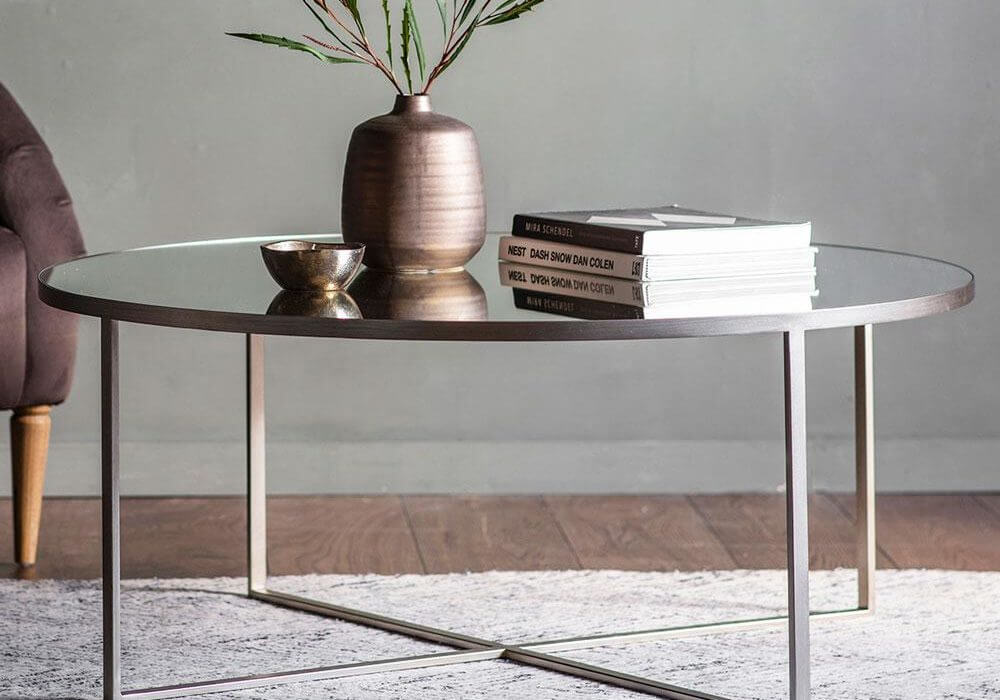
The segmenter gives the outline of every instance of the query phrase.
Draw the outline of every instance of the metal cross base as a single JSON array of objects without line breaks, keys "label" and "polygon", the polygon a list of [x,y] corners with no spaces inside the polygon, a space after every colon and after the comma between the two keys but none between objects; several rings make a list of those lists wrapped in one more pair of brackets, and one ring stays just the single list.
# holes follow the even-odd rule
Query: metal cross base
[{"label": "metal cross base", "polygon": [[725,700],[719,696],[553,655],[559,652],[728,632],[742,632],[789,624],[790,700],[806,700],[809,696],[809,618],[858,617],[873,612],[875,557],[873,406],[872,399],[872,326],[855,328],[856,454],[858,606],[849,610],[810,613],[808,607],[808,552],[805,453],[805,377],[804,332],[784,333],[789,615],[550,640],[502,643],[267,589],[263,337],[247,335],[248,546],[249,598],[268,603],[350,622],[452,647],[453,651],[134,690],[122,691],[120,669],[120,545],[118,443],[118,344],[117,321],[102,318],[102,472],[104,652],[104,699],[136,698],[159,699],[383,673],[501,659],[648,694],[678,700]]}]

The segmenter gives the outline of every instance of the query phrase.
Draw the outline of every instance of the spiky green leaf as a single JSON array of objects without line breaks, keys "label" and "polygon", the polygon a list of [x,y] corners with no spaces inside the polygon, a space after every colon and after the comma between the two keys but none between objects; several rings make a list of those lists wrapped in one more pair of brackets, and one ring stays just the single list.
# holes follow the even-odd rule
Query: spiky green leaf
[{"label": "spiky green leaf", "polygon": [[522,0],[520,3],[515,0],[509,0],[497,7],[495,11],[480,21],[480,26],[491,26],[500,24],[517,19],[525,13],[530,11],[544,0]]},{"label": "spiky green leaf", "polygon": [[413,92],[412,72],[410,65],[410,57],[411,31],[410,16],[404,7],[403,15],[401,25],[401,59],[407,84],[408,90],[412,95]]},{"label": "spiky green leaf", "polygon": [[455,61],[468,44],[472,37],[474,32],[474,27],[468,31],[447,60],[443,62],[439,71],[438,70],[438,75],[444,73]]},{"label": "spiky green leaf", "polygon": [[387,47],[386,51],[390,70],[393,66],[393,49],[392,28],[391,15],[388,0],[382,0],[382,7],[385,20],[386,35]]},{"label": "spiky green leaf", "polygon": [[308,53],[324,63],[335,64],[362,63],[362,60],[328,55],[321,52],[307,44],[279,36],[257,33],[226,32],[230,36],[277,46],[289,49]]},{"label": "spiky green leaf", "polygon": [[326,32],[331,36],[343,47],[348,50],[354,51],[329,25],[324,19],[315,9],[309,0],[302,0],[302,2],[314,17],[323,27]]},{"label": "spiky green leaf", "polygon": [[436,2],[442,25],[442,30],[443,34],[447,39],[448,33],[448,21],[447,8],[445,0],[436,0]]},{"label": "spiky green leaf", "polygon": [[416,14],[411,0],[405,0],[404,10],[404,14],[408,15],[412,34],[412,39],[416,54],[421,79],[425,78],[426,70],[426,57],[422,39]]},{"label": "spiky green leaf", "polygon": [[463,0],[462,9],[459,24],[464,24],[472,13],[476,6],[476,0]]},{"label": "spiky green leaf", "polygon": [[358,5],[358,0],[341,0],[341,4],[348,9],[361,35],[365,36],[365,31]]}]

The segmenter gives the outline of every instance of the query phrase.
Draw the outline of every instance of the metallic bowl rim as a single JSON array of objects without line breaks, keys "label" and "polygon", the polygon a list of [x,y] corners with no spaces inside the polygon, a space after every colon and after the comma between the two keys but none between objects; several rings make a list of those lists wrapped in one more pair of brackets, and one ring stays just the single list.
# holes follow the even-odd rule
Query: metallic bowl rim
[{"label": "metallic bowl rim", "polygon": [[[268,243],[260,245],[261,250],[270,253],[318,253],[326,251],[345,252],[364,252],[366,245],[362,243],[345,242],[341,243],[330,243],[307,241],[295,239],[287,239]],[[286,247],[295,245],[303,247]]]}]

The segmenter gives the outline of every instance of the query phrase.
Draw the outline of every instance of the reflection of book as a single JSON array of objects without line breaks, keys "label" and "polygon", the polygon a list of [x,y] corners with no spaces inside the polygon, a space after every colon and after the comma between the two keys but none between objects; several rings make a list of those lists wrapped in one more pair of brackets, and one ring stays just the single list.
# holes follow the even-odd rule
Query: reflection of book
[{"label": "reflection of book", "polygon": [[641,209],[539,213],[515,216],[512,229],[514,235],[593,248],[647,255],[665,255],[788,249],[809,246],[811,238],[811,226],[808,222],[786,223],[727,216],[672,206],[663,206]]},{"label": "reflection of book", "polygon": [[642,307],[650,307],[673,303],[683,305],[698,301],[767,295],[798,295],[808,300],[815,292],[815,272],[736,277],[648,282],[635,281],[506,262],[501,262],[498,266],[502,285],[521,289]]},{"label": "reflection of book", "polygon": [[784,250],[650,256],[595,249],[522,237],[504,236],[499,241],[499,258],[508,261],[622,278],[648,281],[771,274],[810,271],[814,268],[816,249],[809,246]]},{"label": "reflection of book", "polygon": [[588,320],[693,318],[708,317],[777,314],[807,311],[812,308],[812,297],[807,294],[763,294],[724,298],[676,302],[649,307],[643,307],[514,288],[513,293],[516,308]]},{"label": "reflection of book", "polygon": [[514,301],[516,308],[560,315],[575,318],[591,320],[639,319],[645,318],[643,308],[629,305],[570,297],[515,288],[513,289]]}]

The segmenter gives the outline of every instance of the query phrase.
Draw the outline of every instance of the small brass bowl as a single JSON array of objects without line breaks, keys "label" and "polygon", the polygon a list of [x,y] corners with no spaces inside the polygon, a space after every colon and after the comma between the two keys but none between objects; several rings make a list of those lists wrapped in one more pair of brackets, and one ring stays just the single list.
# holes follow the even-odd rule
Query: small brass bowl
[{"label": "small brass bowl", "polygon": [[284,289],[292,291],[339,291],[344,289],[354,278],[361,266],[365,250],[364,244],[344,243],[323,243],[293,240],[262,244],[261,251],[264,262],[273,279]]}]

